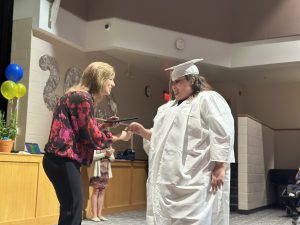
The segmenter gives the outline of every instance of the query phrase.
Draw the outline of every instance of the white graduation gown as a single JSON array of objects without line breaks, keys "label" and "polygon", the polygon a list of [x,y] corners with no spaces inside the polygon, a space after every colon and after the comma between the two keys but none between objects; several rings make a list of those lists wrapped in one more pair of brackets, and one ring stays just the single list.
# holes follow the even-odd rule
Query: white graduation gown
[{"label": "white graduation gown", "polygon": [[[144,140],[144,147],[149,156],[149,174],[147,182],[147,221],[148,225],[229,225],[229,202],[230,180],[230,163],[234,161],[234,153],[233,149],[234,141],[234,121],[229,106],[221,95],[214,91],[204,91],[199,93],[196,97],[186,100],[179,105],[173,100],[160,107],[154,119],[154,125],[152,129],[151,141]],[[211,174],[216,161],[228,163],[223,187],[215,193],[211,193]]]}]

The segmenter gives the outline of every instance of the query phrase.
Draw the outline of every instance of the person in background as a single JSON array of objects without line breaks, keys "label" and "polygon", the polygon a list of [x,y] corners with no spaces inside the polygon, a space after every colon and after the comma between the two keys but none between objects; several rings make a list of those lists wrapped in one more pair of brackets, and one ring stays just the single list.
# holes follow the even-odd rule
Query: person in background
[{"label": "person in background", "polygon": [[296,175],[295,174],[295,179],[296,183],[295,184],[291,184],[287,186],[287,193],[290,197],[294,197],[296,196],[296,192],[299,191],[300,191],[300,165],[298,168],[298,171]]},{"label": "person in background", "polygon": [[213,90],[203,76],[199,76],[198,68],[193,64],[202,60],[196,59],[184,63],[171,68],[171,87],[175,100],[170,101],[158,108],[154,121],[153,129],[147,129],[141,124],[134,122],[130,124],[128,130],[144,138],[144,148],[148,154],[149,164],[149,173],[147,183],[147,225],[229,225],[229,202],[230,180],[230,163],[234,162],[234,121],[229,106],[222,96]]},{"label": "person in background", "polygon": [[111,65],[103,62],[94,62],[87,66],[83,72],[80,83],[69,90],[59,99],[53,113],[53,118],[48,142],[45,146],[45,154],[43,160],[43,166],[46,174],[53,185],[60,205],[59,225],[77,225],[81,224],[82,218],[82,183],[80,171],[81,164],[89,166],[93,160],[94,150],[98,150],[110,148],[113,139],[119,139],[104,129],[115,124],[98,124],[94,116],[94,105],[102,100],[103,97],[109,95],[114,86],[115,70]]},{"label": "person in background", "polygon": [[97,222],[103,221],[107,221],[108,219],[103,216],[102,217],[102,212],[104,201],[104,197],[105,189],[108,183],[108,179],[112,178],[111,166],[111,162],[115,160],[114,153],[113,155],[114,149],[110,148],[111,149],[99,150],[94,151],[94,157],[91,171],[92,175],[90,179],[90,183],[93,187],[93,190],[91,198],[91,202],[92,216],[91,220]]},{"label": "person in background", "polygon": [[[104,202],[105,190],[108,184],[109,179],[112,178],[111,162],[115,160],[114,154],[115,150],[111,147],[103,150],[98,150],[94,151],[94,156],[92,166],[90,172],[92,173],[89,175],[90,179],[90,183],[93,187],[93,191],[91,197],[91,202],[92,216],[91,220],[95,222],[105,221],[109,220],[102,215],[102,211]],[[113,141],[121,140],[124,141],[128,141],[131,137],[132,133],[124,130],[113,138]]]}]

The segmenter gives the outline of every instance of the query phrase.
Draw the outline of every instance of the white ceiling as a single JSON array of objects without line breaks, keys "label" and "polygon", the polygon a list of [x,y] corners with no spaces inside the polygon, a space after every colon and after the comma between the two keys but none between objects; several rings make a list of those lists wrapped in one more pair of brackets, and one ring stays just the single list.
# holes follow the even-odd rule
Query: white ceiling
[{"label": "white ceiling", "polygon": [[[296,82],[300,82],[300,62],[277,64],[273,64],[261,66],[237,68],[232,69],[213,65],[205,64],[205,60],[201,63],[197,64],[201,73],[211,82],[233,82],[243,84],[264,84],[277,83]],[[134,67],[136,67],[148,74],[152,76],[167,76],[168,74],[164,69],[182,62],[182,60],[171,58],[164,58],[159,56],[149,55],[141,53],[127,51],[116,49],[111,49],[104,52],[107,54]]]}]

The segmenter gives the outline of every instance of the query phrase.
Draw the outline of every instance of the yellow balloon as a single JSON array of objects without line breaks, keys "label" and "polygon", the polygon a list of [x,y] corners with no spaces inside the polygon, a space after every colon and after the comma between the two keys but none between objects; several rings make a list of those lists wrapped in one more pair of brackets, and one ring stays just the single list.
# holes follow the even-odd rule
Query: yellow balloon
[{"label": "yellow balloon", "polygon": [[18,83],[16,84],[17,86],[16,97],[19,98],[23,97],[26,93],[26,89],[25,85],[22,84],[22,83]]},{"label": "yellow balloon", "polygon": [[16,95],[17,90],[17,86],[15,82],[8,80],[4,82],[3,82],[1,86],[1,93],[3,96],[5,98],[9,100],[15,97]]}]

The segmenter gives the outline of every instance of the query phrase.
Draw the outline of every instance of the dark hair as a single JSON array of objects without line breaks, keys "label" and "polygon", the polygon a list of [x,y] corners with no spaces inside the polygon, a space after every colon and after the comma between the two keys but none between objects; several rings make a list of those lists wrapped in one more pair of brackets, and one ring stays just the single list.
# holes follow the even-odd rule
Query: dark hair
[{"label": "dark hair", "polygon": [[193,92],[193,97],[202,91],[206,91],[213,90],[213,89],[209,83],[206,80],[203,76],[197,75],[185,75],[186,80],[189,81],[190,84]]}]

